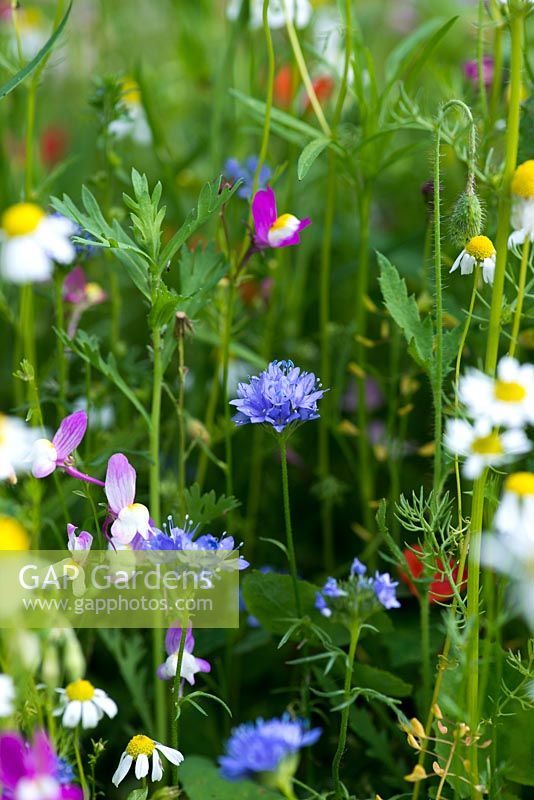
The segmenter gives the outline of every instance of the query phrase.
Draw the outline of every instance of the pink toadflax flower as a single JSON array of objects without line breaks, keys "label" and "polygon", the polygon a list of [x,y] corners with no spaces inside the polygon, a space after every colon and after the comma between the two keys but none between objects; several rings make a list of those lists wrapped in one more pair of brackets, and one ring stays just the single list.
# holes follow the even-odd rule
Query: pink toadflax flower
[{"label": "pink toadflax flower", "polygon": [[5,733],[0,736],[0,783],[3,789],[2,798],[13,798],[17,800],[66,800],[83,800],[83,793],[80,787],[70,784],[63,784],[58,774],[58,758],[46,733],[38,731],[31,746],[17,733]]},{"label": "pink toadflax flower", "polygon": [[[203,659],[198,658],[193,655],[193,651],[195,646],[195,640],[190,626],[186,634],[181,664],[180,677],[188,681],[189,685],[194,685],[195,681],[195,674],[199,672],[211,672],[211,666],[209,662]],[[167,680],[174,678],[176,675],[178,663],[178,658],[182,633],[182,628],[177,626],[171,626],[166,633],[165,645],[168,657],[164,663],[157,669],[157,674],[160,679]]]},{"label": "pink toadflax flower", "polygon": [[278,248],[300,244],[300,231],[311,224],[311,220],[307,218],[301,220],[291,214],[286,213],[279,216],[277,210],[275,193],[271,187],[258,191],[254,196],[252,204],[252,214],[255,228],[254,243],[254,250],[260,250],[270,248]]},{"label": "pink toadflax flower", "polygon": [[88,551],[91,549],[93,541],[93,536],[86,531],[82,531],[79,535],[76,534],[77,527],[69,523],[67,526],[68,550],[72,552],[79,551]]},{"label": "pink toadflax flower", "polygon": [[149,513],[148,509],[145,505],[135,502],[136,472],[124,455],[119,453],[112,456],[108,462],[105,484],[105,490],[113,522],[111,526],[111,534],[115,542],[119,544],[130,544],[138,533],[145,541],[151,536]]},{"label": "pink toadflax flower", "polygon": [[106,301],[107,297],[106,293],[99,284],[87,281],[85,273],[81,266],[76,266],[66,277],[63,284],[62,294],[64,301],[73,306],[71,316],[68,327],[68,334],[71,340],[74,336],[82,314],[91,307],[102,303]]}]

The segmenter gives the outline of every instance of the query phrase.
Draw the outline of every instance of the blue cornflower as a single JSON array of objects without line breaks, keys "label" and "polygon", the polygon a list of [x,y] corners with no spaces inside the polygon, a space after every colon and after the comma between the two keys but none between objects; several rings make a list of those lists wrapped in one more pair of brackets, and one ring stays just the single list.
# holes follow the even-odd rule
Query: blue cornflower
[{"label": "blue cornflower", "polygon": [[255,722],[243,724],[234,729],[226,745],[226,754],[219,758],[222,776],[229,780],[237,780],[252,777],[258,773],[275,773],[291,757],[295,759],[292,769],[292,775],[296,770],[299,761],[295,758],[302,747],[314,744],[319,738],[322,732],[320,728],[309,729],[309,723],[300,719],[293,719],[286,713],[282,717],[269,720],[258,718]]},{"label": "blue cornflower", "polygon": [[[222,551],[230,553],[237,549],[235,542],[233,537],[225,534],[218,538],[210,534],[204,534],[194,539],[199,527],[193,525],[192,521],[186,518],[185,528],[175,527],[172,517],[168,517],[168,523],[163,525],[163,530],[154,528],[152,536],[145,542],[145,549],[160,551]],[[245,569],[250,564],[240,555],[237,565],[239,570]]]},{"label": "blue cornflower", "polygon": [[[251,156],[242,164],[237,158],[231,158],[227,160],[224,166],[224,171],[225,177],[235,182],[240,179],[244,182],[237,191],[237,195],[244,199],[249,199],[252,197],[254,178],[258,163],[258,156]],[[272,172],[268,165],[263,164],[260,170],[257,189],[261,189],[265,187],[271,177]]]},{"label": "blue cornflower", "polygon": [[317,403],[323,397],[325,390],[320,388],[320,383],[313,373],[303,372],[290,361],[272,361],[266,370],[251,378],[249,383],[239,383],[237,390],[238,398],[229,402],[238,409],[232,420],[238,425],[253,423],[264,423],[270,425],[279,433],[292,424],[319,418]]},{"label": "blue cornflower", "polygon": [[398,584],[398,581],[392,581],[389,573],[385,573],[381,574],[377,571],[374,578],[371,579],[372,585],[378,600],[386,609],[399,608],[400,604],[396,597],[396,588]]}]

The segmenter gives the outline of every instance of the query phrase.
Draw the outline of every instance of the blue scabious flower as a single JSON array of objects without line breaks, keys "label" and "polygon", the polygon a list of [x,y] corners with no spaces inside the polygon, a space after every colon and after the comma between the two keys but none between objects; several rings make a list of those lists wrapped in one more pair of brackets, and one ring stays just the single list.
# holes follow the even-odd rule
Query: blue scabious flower
[{"label": "blue scabious flower", "polygon": [[392,581],[388,572],[382,574],[377,571],[374,577],[366,576],[367,568],[356,557],[351,566],[348,580],[339,582],[335,578],[329,577],[320,591],[316,593],[315,608],[325,617],[330,618],[335,612],[339,621],[347,625],[350,629],[354,620],[361,622],[377,611],[381,605],[387,609],[399,608],[400,604],[396,597],[396,589],[398,582]]},{"label": "blue scabious flower", "polygon": [[321,388],[318,379],[313,373],[303,372],[290,361],[273,361],[260,375],[252,377],[249,383],[240,383],[237,390],[238,398],[229,402],[238,409],[233,419],[236,425],[242,425],[250,423],[263,423],[272,426],[279,434],[291,424],[319,418],[318,401],[323,397],[325,390]]},{"label": "blue scabious flower", "polygon": [[[258,163],[258,156],[251,156],[242,164],[237,158],[231,158],[227,160],[224,166],[224,171],[225,177],[235,182],[240,179],[244,182],[237,191],[237,195],[244,199],[250,199],[252,196],[254,178]],[[267,164],[263,164],[259,174],[258,189],[264,188],[267,184],[272,175],[272,171]]]},{"label": "blue scabious flower", "polygon": [[[253,777],[256,773],[275,773],[288,758],[297,756],[302,747],[314,744],[319,738],[322,732],[320,728],[309,729],[309,723],[299,719],[293,719],[286,713],[282,717],[269,720],[258,718],[255,722],[243,724],[234,729],[226,745],[226,753],[219,758],[222,776],[228,780],[236,780]],[[293,768],[293,775],[298,763],[296,759]]]},{"label": "blue scabious flower", "polygon": [[[165,551],[222,551],[230,553],[237,549],[233,536],[224,534],[218,538],[209,533],[194,538],[198,530],[198,526],[193,525],[192,520],[186,519],[185,528],[176,527],[171,516],[161,530],[154,528],[151,537],[144,543],[144,548],[148,550]],[[241,555],[237,563],[237,567],[240,571],[250,565]]]}]

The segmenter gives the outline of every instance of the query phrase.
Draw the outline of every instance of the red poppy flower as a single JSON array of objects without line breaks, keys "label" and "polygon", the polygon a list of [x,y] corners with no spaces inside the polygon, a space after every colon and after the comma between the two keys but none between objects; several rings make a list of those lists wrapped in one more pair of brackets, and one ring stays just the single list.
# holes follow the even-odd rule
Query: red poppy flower
[{"label": "red poppy flower", "polygon": [[62,127],[51,125],[44,129],[41,135],[40,142],[41,159],[46,166],[50,168],[60,162],[67,152],[69,141],[68,133]]},{"label": "red poppy flower", "polygon": [[291,65],[285,65],[280,68],[276,74],[274,81],[273,91],[275,102],[281,108],[286,109],[290,107],[294,94],[295,87],[293,71]]},{"label": "red poppy flower", "polygon": [[[414,596],[419,597],[419,592],[416,585],[411,578],[418,579],[422,575],[424,567],[422,562],[416,554],[422,552],[422,547],[416,544],[412,549],[407,548],[403,550],[403,554],[406,560],[409,571],[409,575],[403,570],[399,569],[399,576],[403,582],[407,585],[410,591]],[[451,599],[454,595],[454,591],[448,578],[443,571],[443,564],[439,558],[436,563],[437,569],[429,586],[429,603],[444,602]],[[449,563],[452,570],[452,576],[456,585],[458,585],[459,568],[454,559],[452,557]],[[467,570],[464,570],[460,587],[460,592],[464,589],[466,584]]]}]

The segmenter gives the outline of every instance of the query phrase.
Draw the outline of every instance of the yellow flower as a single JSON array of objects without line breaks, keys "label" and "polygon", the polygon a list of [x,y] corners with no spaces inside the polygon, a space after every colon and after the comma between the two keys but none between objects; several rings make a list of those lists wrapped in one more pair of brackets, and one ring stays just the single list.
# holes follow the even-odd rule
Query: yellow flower
[{"label": "yellow flower", "polygon": [[25,529],[15,518],[7,516],[0,516],[0,550],[28,550],[30,547],[30,537]]}]

